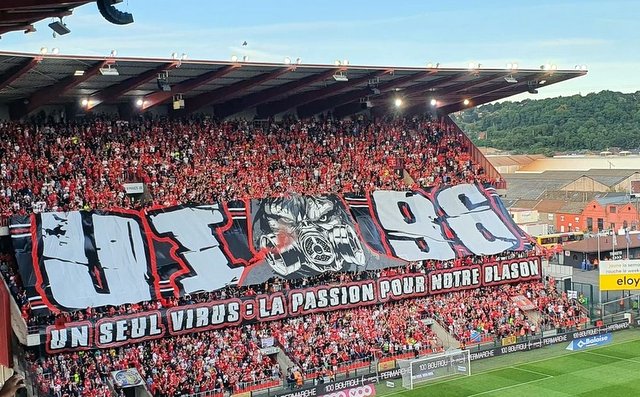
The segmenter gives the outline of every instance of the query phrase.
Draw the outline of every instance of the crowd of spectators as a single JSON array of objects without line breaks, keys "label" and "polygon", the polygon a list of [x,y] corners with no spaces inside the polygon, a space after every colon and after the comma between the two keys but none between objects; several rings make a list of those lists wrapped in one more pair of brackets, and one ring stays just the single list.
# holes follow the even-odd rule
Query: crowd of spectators
[{"label": "crowd of spectators", "polygon": [[280,344],[305,375],[320,374],[330,371],[335,373],[342,367],[359,362],[368,362],[376,358],[408,352],[423,353],[441,350],[442,346],[436,335],[422,319],[423,310],[418,299],[410,299],[405,301],[348,310],[341,310],[315,314],[276,323],[272,326],[273,332]]},{"label": "crowd of spectators", "polygon": [[272,380],[280,380],[282,376],[278,363],[268,356],[262,355],[258,347],[263,332],[260,324],[235,327],[145,342],[118,348],[40,356],[30,355],[29,360],[40,393],[49,396],[63,395],[105,397],[112,395],[107,383],[111,372],[135,367],[152,395],[158,397],[168,397],[206,392],[220,393],[238,391],[250,385],[263,383]]},{"label": "crowd of spectators", "polygon": [[[483,169],[473,164],[468,154],[469,149],[449,126],[421,118],[382,120],[337,121],[329,119],[310,121],[286,121],[259,124],[243,121],[218,122],[210,120],[171,121],[163,120],[143,120],[128,122],[97,118],[77,122],[32,124],[5,122],[0,124],[0,214],[86,209],[125,208],[148,206],[168,206],[183,203],[207,203],[251,197],[269,197],[295,193],[312,194],[347,192],[362,194],[373,189],[399,189],[459,182],[488,181]],[[148,190],[144,200],[135,201],[125,194],[123,183],[144,182]]]},{"label": "crowd of spectators", "polygon": [[[550,282],[547,286],[542,282],[530,282],[511,285],[507,284],[496,287],[485,287],[454,292],[431,297],[427,300],[426,309],[427,315],[436,319],[464,345],[498,338],[530,336],[550,328],[563,329],[570,329],[587,320],[586,313],[580,310],[577,301],[568,299],[566,293],[559,293]],[[531,318],[525,309],[529,301],[531,305],[529,313],[536,313]],[[519,302],[528,302],[523,307]]]}]

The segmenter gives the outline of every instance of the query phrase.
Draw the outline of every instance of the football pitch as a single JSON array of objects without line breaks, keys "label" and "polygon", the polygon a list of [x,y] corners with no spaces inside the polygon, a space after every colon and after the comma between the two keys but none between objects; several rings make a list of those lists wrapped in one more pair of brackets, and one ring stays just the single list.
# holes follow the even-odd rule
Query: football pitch
[{"label": "football pitch", "polygon": [[472,362],[472,376],[451,378],[419,385],[412,390],[403,389],[401,380],[395,380],[396,388],[389,388],[384,385],[378,385],[378,395],[404,397],[432,396],[445,397],[500,396],[534,396],[538,397],[581,396],[603,397],[612,396],[640,396],[640,333],[636,330],[614,333],[613,343],[605,346],[574,352],[565,350],[566,343],[530,352],[512,354],[517,357],[504,356],[476,362]]}]

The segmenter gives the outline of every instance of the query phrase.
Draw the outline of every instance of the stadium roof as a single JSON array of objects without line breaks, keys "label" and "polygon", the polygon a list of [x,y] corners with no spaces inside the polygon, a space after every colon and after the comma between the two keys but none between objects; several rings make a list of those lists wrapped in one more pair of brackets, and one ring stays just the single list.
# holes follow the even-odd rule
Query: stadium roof
[{"label": "stadium roof", "polygon": [[0,3],[0,35],[13,31],[24,31],[25,33],[35,31],[33,24],[41,20],[48,18],[61,18],[71,15],[73,8],[92,2],[97,0],[2,0]]},{"label": "stadium roof", "polygon": [[[172,102],[174,94],[182,94],[185,101],[185,112],[198,112],[212,105],[216,116],[224,117],[254,109],[259,118],[296,110],[300,118],[331,110],[338,116],[344,116],[358,112],[368,105],[389,110],[397,98],[401,98],[404,111],[417,113],[426,111],[432,99],[437,100],[437,107],[442,115],[540,88],[586,74],[586,70],[542,70],[468,69],[331,65],[290,64],[196,60],[77,56],[0,52],[0,104],[10,104],[12,118],[22,117],[46,105],[84,102],[89,109],[101,103],[138,103],[144,110]],[[165,71],[171,91],[163,91],[157,77]]]}]

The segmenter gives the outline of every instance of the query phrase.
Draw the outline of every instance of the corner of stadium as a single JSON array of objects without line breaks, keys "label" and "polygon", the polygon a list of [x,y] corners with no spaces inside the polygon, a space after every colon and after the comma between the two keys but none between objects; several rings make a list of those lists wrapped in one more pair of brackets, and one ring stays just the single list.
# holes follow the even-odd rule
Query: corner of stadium
[{"label": "corner of stadium", "polygon": [[[176,54],[169,58],[63,55],[44,49],[39,53],[0,51],[0,383],[25,382],[18,395],[49,397],[76,396],[231,397],[540,395],[551,389],[564,395],[601,389],[603,395],[640,392],[632,383],[640,365],[638,298],[628,292],[640,281],[640,261],[600,261],[600,289],[627,291],[615,303],[594,305],[594,285],[575,282],[555,264],[556,255],[518,226],[500,198],[509,186],[500,173],[449,115],[586,75],[587,69],[562,70],[550,65],[539,68],[446,68],[434,63],[423,67],[307,64],[291,59],[281,63],[192,59]],[[38,20],[59,18],[48,26],[61,35],[68,29],[62,20],[78,6],[93,3],[108,22],[126,25],[133,17],[116,9],[118,1],[4,0],[0,6],[0,36],[31,30]],[[617,383],[599,384],[601,373],[617,374]]]}]

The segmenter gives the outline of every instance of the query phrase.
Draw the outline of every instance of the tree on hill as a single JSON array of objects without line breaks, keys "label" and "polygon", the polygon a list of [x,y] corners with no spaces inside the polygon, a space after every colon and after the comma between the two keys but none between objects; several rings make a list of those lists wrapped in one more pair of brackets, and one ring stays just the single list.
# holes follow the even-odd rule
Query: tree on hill
[{"label": "tree on hill", "polygon": [[518,102],[504,102],[484,105],[457,113],[452,116],[454,120],[471,138],[479,146],[487,146],[519,153],[542,153],[548,155],[557,151],[563,152],[584,150],[601,151],[613,147],[637,152],[640,147],[640,91],[628,94],[609,91],[604,91],[583,96],[578,95],[537,100],[526,100]]}]

